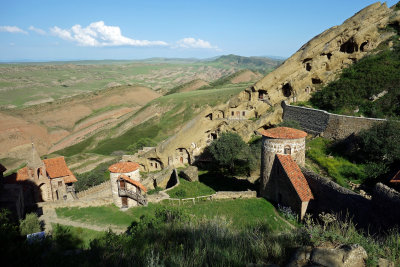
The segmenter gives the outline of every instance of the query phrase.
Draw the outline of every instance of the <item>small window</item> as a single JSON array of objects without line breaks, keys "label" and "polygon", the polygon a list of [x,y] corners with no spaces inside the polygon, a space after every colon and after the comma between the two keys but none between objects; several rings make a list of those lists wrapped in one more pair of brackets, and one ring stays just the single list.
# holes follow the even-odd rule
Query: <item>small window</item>
[{"label": "small window", "polygon": [[158,168],[158,164],[156,162],[155,164],[155,168]]},{"label": "small window", "polygon": [[58,187],[61,187],[62,185],[62,181],[59,181],[58,183]]},{"label": "small window", "polygon": [[242,116],[245,116],[245,111],[242,111]]},{"label": "small window", "polygon": [[290,156],[291,152],[291,147],[287,145],[287,146],[284,147],[284,154],[289,154]]},{"label": "small window", "polygon": [[233,110],[231,113],[231,116],[235,116],[233,115],[235,114]]},{"label": "small window", "polygon": [[153,167],[153,163],[151,161],[150,166]]}]

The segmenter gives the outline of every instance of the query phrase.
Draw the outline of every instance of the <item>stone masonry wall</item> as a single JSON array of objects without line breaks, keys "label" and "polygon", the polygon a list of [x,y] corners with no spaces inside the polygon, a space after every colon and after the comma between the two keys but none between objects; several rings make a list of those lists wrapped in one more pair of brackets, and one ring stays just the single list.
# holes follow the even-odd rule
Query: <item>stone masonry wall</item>
[{"label": "stone masonry wall", "polygon": [[372,195],[373,205],[374,210],[376,211],[375,216],[381,218],[385,218],[386,227],[389,227],[395,224],[400,224],[400,193],[393,189],[379,182],[375,187]]},{"label": "stone masonry wall", "polygon": [[287,105],[285,102],[282,102],[283,112],[283,120],[290,120],[297,121],[306,132],[314,134],[320,134],[329,139],[334,139],[334,140],[346,138],[352,134],[360,132],[361,130],[370,128],[374,124],[384,122],[384,119],[358,117],[333,114],[326,111],[303,107]]},{"label": "stone masonry wall", "polygon": [[371,201],[354,192],[339,185],[327,178],[320,176],[313,172],[303,168],[302,171],[307,181],[314,196],[314,200],[311,200],[308,208],[311,213],[316,213],[327,212],[345,215],[347,214],[354,218],[355,222],[360,225],[370,221]]},{"label": "stone masonry wall", "polygon": [[400,193],[380,183],[376,184],[371,200],[367,199],[356,193],[339,185],[327,178],[321,176],[303,168],[302,171],[310,187],[315,199],[310,201],[307,212],[317,214],[322,212],[326,212],[347,215],[358,225],[362,227],[368,227],[374,225],[381,229],[388,229],[396,225],[400,225],[400,212],[398,208],[400,204]]},{"label": "stone masonry wall", "polygon": [[111,196],[111,192],[110,187],[111,187],[110,182],[110,180],[108,180],[96,186],[91,187],[88,189],[77,193],[77,197],[80,199],[82,198],[93,197],[91,196],[96,197]]}]

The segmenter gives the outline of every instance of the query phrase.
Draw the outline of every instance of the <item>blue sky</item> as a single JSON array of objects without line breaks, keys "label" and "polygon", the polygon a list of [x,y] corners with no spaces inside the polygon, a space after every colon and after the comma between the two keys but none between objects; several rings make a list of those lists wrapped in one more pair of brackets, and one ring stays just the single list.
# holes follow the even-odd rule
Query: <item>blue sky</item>
[{"label": "blue sky", "polygon": [[[63,60],[86,59],[139,59],[153,57],[192,57],[203,58],[226,54],[236,54],[246,56],[262,56],[267,55],[287,57],[294,53],[307,41],[327,28],[340,24],[346,19],[375,1],[363,0],[317,0],[297,1],[243,0],[175,1],[131,0],[95,1],[75,0],[61,1],[34,1],[2,0],[0,4],[0,61],[27,60]],[[388,6],[394,5],[397,1],[387,1]]]}]

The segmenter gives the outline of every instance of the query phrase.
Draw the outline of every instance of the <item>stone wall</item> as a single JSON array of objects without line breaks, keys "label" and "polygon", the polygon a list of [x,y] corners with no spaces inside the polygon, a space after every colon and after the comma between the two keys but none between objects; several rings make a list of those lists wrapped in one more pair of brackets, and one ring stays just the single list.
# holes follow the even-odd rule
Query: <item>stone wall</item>
[{"label": "stone wall", "polygon": [[241,199],[248,198],[256,198],[257,196],[257,192],[255,191],[219,191],[212,195],[212,199],[214,200],[219,199],[232,199],[243,198]]},{"label": "stone wall", "polygon": [[400,210],[397,208],[400,204],[400,193],[380,183],[376,184],[371,200],[364,197],[354,192],[339,185],[327,178],[321,176],[303,168],[302,171],[311,189],[315,199],[310,201],[307,212],[317,214],[322,212],[326,212],[340,214],[344,216],[348,215],[358,226],[367,228],[374,225],[379,229],[387,229],[400,224]]},{"label": "stone wall", "polygon": [[108,180],[98,185],[91,187],[88,189],[77,193],[77,196],[79,199],[84,198],[93,197],[91,196],[100,197],[111,196],[111,192],[110,187],[111,187],[110,182],[110,180]]},{"label": "stone wall", "polygon": [[320,134],[329,139],[337,140],[346,138],[352,134],[360,132],[361,130],[370,128],[374,124],[384,122],[386,119],[368,118],[333,114],[326,111],[303,107],[287,105],[285,102],[282,102],[283,112],[283,120],[289,121],[287,120],[297,121],[306,132],[313,134]]},{"label": "stone wall", "polygon": [[381,218],[385,218],[385,226],[388,227],[395,224],[400,224],[400,193],[393,189],[379,182],[375,187],[372,196],[373,203],[373,207],[376,212],[375,216]]},{"label": "stone wall", "polygon": [[307,181],[314,196],[314,200],[311,200],[308,207],[308,212],[317,214],[323,212],[333,213],[345,215],[347,214],[354,218],[355,222],[358,224],[363,224],[370,221],[369,212],[371,209],[371,201],[354,192],[339,185],[327,178],[318,175],[305,169],[301,169]]}]

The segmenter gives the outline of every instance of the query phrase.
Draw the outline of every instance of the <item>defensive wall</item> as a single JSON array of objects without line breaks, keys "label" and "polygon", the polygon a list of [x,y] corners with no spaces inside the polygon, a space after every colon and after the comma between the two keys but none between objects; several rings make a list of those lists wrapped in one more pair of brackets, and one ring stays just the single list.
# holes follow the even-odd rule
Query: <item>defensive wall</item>
[{"label": "defensive wall", "polygon": [[333,114],[323,110],[297,106],[288,105],[283,100],[282,104],[283,112],[283,120],[286,121],[292,120],[293,121],[297,121],[306,132],[313,134],[318,134],[325,137],[325,138],[337,140],[346,138],[352,134],[360,132],[361,130],[370,128],[374,124],[384,122],[386,119],[368,118]]},{"label": "defensive wall", "polygon": [[343,216],[348,216],[358,225],[362,227],[369,227],[370,223],[382,229],[386,229],[400,224],[400,210],[397,208],[400,204],[400,193],[380,183],[375,186],[371,199],[368,199],[352,191],[341,186],[327,178],[321,176],[302,167],[302,171],[307,181],[314,196],[314,200],[310,201],[308,209],[309,213],[317,214],[324,212],[340,214]]}]

